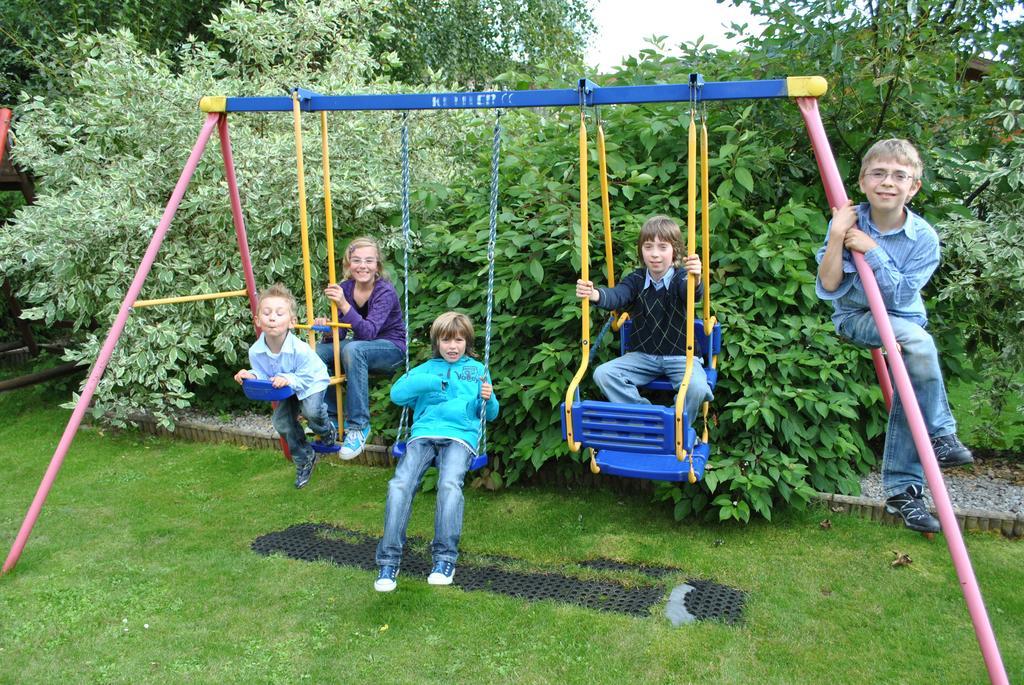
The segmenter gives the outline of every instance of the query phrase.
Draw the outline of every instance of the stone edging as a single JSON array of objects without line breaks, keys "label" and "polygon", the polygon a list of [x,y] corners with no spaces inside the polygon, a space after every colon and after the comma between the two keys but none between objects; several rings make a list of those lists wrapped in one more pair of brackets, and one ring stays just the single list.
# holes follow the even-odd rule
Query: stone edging
[{"label": "stone edging", "polygon": [[0,354],[0,367],[4,368],[21,366],[26,363],[32,358],[28,346],[9,350]]},{"label": "stone edging", "polygon": [[[997,531],[1008,537],[1024,537],[1024,513],[998,512],[969,508],[953,510],[961,531]],[[900,517],[886,512],[884,502],[864,497],[822,493],[817,493],[815,499],[828,505],[830,510],[854,515],[866,519],[898,525],[903,525]]]},{"label": "stone edging", "polygon": [[[154,417],[142,414],[134,414],[129,419],[142,433],[197,442],[226,443],[249,448],[281,450],[279,439],[275,431],[255,431],[227,426],[212,426],[200,422],[185,420],[177,421],[173,432],[158,424]],[[346,463],[385,467],[394,466],[394,461],[387,446],[369,442],[362,454]],[[341,463],[342,459],[332,456],[328,461]]]},{"label": "stone edging", "polygon": [[[159,425],[153,417],[140,414],[131,416],[131,420],[143,433],[199,442],[228,443],[244,447],[276,450],[280,449],[276,431],[261,432],[227,426],[212,426],[199,422],[184,420],[178,422],[173,432]],[[960,529],[970,531],[997,531],[1008,537],[1024,537],[1024,513],[1017,514],[966,508],[954,510]],[[898,525],[902,524],[899,517],[886,513],[883,501],[868,498],[835,494],[817,493],[815,499],[825,504],[834,512],[850,514],[863,518]],[[387,446],[370,442],[360,456],[348,463],[391,468],[395,463]],[[335,457],[329,461],[341,462]]]}]

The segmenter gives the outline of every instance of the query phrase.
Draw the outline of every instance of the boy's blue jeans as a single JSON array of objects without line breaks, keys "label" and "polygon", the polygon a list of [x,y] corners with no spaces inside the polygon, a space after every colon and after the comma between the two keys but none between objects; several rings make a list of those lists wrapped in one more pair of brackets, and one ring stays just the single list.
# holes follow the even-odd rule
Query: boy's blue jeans
[{"label": "boy's blue jeans", "polygon": [[[369,372],[391,374],[404,360],[404,353],[393,343],[387,340],[359,340],[347,339],[341,341],[341,360],[346,379],[344,428],[362,430],[370,426],[369,403]],[[334,369],[333,343],[318,343],[316,351],[319,357],[325,362],[332,378],[335,374]],[[327,389],[326,401],[329,415],[336,420],[337,416],[336,393],[333,387]]]},{"label": "boy's blue jeans", "polygon": [[[956,423],[949,406],[936,348],[931,335],[921,326],[907,319],[889,316],[897,343],[901,346],[903,359],[930,438],[956,433]],[[909,485],[923,485],[923,472],[899,395],[895,390],[888,422],[882,465],[883,488],[887,497],[904,492]],[[872,348],[881,346],[881,340],[871,312],[867,311],[847,319],[838,327],[838,333],[857,345]]]},{"label": "boy's blue jeans", "polygon": [[317,435],[321,436],[330,434],[333,428],[330,422],[324,398],[324,391],[312,395],[303,400],[294,395],[278,402],[272,416],[273,426],[285,440],[291,453],[294,464],[298,467],[307,463],[312,456],[313,452],[307,440],[303,429],[298,420],[299,412],[305,417],[311,430]]},{"label": "boy's blue jeans", "polygon": [[455,563],[458,557],[458,545],[462,529],[464,501],[463,482],[472,460],[472,453],[462,442],[445,438],[422,438],[409,441],[405,456],[401,459],[389,484],[385,510],[384,532],[376,551],[377,566],[400,566],[413,499],[425,472],[435,458],[438,467],[437,498],[435,514],[434,539],[430,547],[434,563],[444,561]]},{"label": "boy's blue jeans", "polygon": [[[610,403],[651,403],[640,395],[638,388],[661,376],[667,376],[677,391],[685,374],[686,356],[663,356],[637,352],[629,352],[624,355],[598,366],[593,375],[595,381]],[[691,377],[684,400],[684,409],[691,424],[696,418],[704,401],[710,401],[712,396],[701,359],[695,356]]]}]

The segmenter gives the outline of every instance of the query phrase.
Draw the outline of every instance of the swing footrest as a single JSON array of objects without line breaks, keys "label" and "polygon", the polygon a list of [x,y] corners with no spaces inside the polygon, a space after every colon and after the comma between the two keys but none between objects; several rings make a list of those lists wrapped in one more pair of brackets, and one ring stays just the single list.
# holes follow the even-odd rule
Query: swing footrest
[{"label": "swing footrest", "polygon": [[309,443],[314,452],[322,454],[331,454],[340,452],[342,446],[337,442],[330,444],[326,444],[318,440],[314,440]]},{"label": "swing footrest", "polygon": [[[653,455],[675,453],[675,407],[646,404],[622,404],[590,400],[573,403],[572,412],[574,440],[580,442],[583,446],[600,450],[609,449],[637,454]],[[688,427],[685,432],[683,443],[684,450],[689,450],[695,442],[696,432]],[[565,406],[563,402],[561,409],[563,437],[567,437],[567,428],[565,420]],[[684,412],[682,420],[684,426],[689,426],[689,419]]]},{"label": "swing footrest", "polygon": [[[623,477],[675,482],[684,482],[688,480],[690,459],[678,460],[675,454],[640,454],[607,449],[596,452],[596,462],[601,470],[601,475],[613,475]],[[693,458],[693,468],[697,480],[702,479],[709,454],[709,445],[700,442],[694,449]]]},{"label": "swing footrest", "polygon": [[[475,471],[487,465],[489,456],[485,453],[474,455],[468,471]],[[405,455],[407,451],[407,444],[404,442],[397,442],[392,446],[391,453],[396,460],[401,460]],[[431,464],[435,466],[436,464]]]},{"label": "swing footrest", "polygon": [[284,386],[280,388],[274,388],[270,380],[250,379],[245,379],[242,384],[242,388],[244,393],[249,399],[259,401],[278,401],[286,399],[294,394],[294,389],[289,386]]}]

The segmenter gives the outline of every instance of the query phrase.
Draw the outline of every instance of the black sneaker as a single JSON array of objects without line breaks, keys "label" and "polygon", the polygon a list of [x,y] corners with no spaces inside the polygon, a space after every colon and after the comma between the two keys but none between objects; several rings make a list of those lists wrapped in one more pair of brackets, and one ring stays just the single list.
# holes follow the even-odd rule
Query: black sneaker
[{"label": "black sneaker", "polygon": [[891,514],[900,514],[907,528],[918,532],[929,533],[938,532],[941,528],[939,521],[928,512],[923,500],[923,488],[919,485],[911,485],[904,492],[888,498],[885,502],[886,511]]},{"label": "black sneaker", "polygon": [[970,450],[962,444],[955,434],[933,437],[931,444],[940,467],[944,469],[966,465],[974,463],[974,459]]},{"label": "black sneaker", "polygon": [[314,452],[305,463],[296,467],[296,476],[295,485],[296,489],[301,489],[310,481],[312,473],[319,457],[317,453]]}]

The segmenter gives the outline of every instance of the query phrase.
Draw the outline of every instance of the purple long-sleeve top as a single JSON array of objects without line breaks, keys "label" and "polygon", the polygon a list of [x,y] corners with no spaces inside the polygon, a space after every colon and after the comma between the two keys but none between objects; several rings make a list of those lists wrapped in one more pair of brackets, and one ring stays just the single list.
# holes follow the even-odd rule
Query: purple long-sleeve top
[{"label": "purple long-sleeve top", "polygon": [[[357,340],[386,340],[392,342],[402,352],[406,350],[405,329],[401,307],[395,288],[388,280],[378,279],[366,304],[367,314],[365,318],[357,311],[354,294],[355,280],[347,279],[340,284],[343,294],[351,306],[347,314],[341,316],[340,321],[351,325],[352,337]],[[343,337],[348,334],[346,329],[340,329]]]}]

